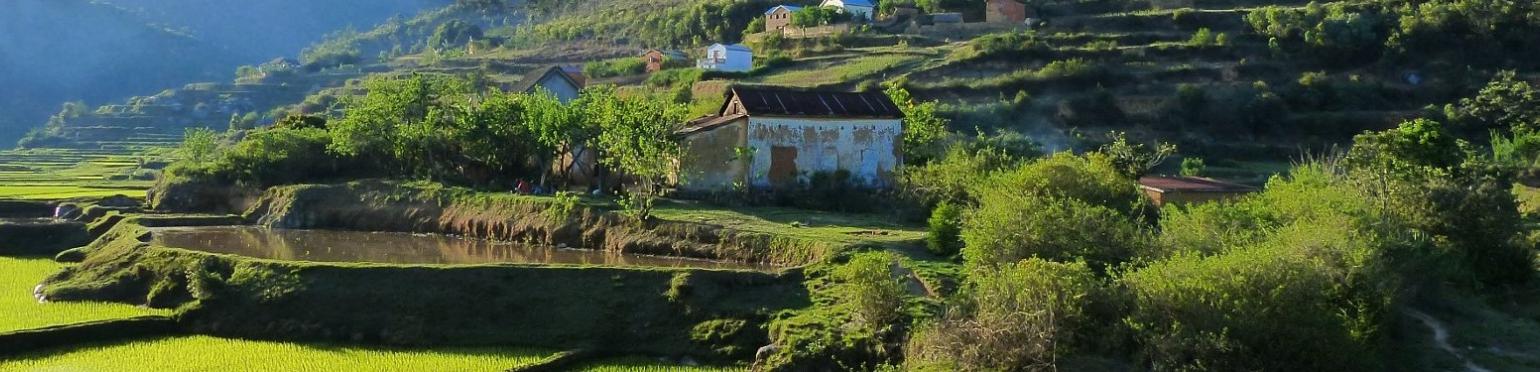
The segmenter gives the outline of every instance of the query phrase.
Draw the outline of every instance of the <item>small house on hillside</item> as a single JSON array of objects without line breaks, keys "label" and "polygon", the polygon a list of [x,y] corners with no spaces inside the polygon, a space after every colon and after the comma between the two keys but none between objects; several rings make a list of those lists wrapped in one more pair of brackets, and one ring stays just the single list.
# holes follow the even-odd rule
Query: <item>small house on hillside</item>
[{"label": "small house on hillside", "polygon": [[1028,19],[1037,19],[1036,12],[1017,0],[986,0],[985,13],[985,20],[989,23],[1016,24],[1026,24]]},{"label": "small house on hillside", "polygon": [[779,32],[790,25],[792,12],[793,13],[803,8],[799,6],[789,5],[778,5],[767,10],[765,14],[765,32]]},{"label": "small house on hillside", "polygon": [[1200,203],[1237,198],[1258,190],[1254,187],[1201,177],[1176,177],[1146,176],[1139,179],[1141,189],[1146,193],[1157,207],[1172,203],[1177,204]]},{"label": "small house on hillside", "polygon": [[847,172],[855,185],[875,188],[888,187],[894,183],[894,172],[903,163],[899,151],[903,134],[902,111],[882,92],[855,93],[820,91],[802,91],[761,87],[733,87],[726,92],[724,101],[716,114],[692,120],[676,133],[687,150],[680,162],[676,182],[680,190],[691,191],[721,190],[743,185],[759,188],[771,188],[807,182],[814,174]]},{"label": "small house on hillside", "polygon": [[649,73],[654,73],[662,70],[681,61],[688,63],[688,58],[683,51],[650,49],[642,57],[646,65],[645,70]]},{"label": "small house on hillside", "polygon": [[834,7],[840,9],[842,13],[851,15],[854,18],[860,20],[871,20],[875,11],[875,6],[871,0],[823,0],[820,4],[821,7]]},{"label": "small house on hillside", "polygon": [[723,44],[717,43],[706,48],[705,58],[697,61],[697,67],[706,70],[729,72],[746,72],[753,69],[752,50],[748,47],[741,44]]},{"label": "small house on hillside", "polygon": [[567,103],[578,98],[584,86],[584,79],[580,72],[576,74],[561,66],[554,65],[539,69],[525,75],[520,82],[507,91],[515,92],[532,93],[542,89],[548,91],[557,97],[562,103]]}]

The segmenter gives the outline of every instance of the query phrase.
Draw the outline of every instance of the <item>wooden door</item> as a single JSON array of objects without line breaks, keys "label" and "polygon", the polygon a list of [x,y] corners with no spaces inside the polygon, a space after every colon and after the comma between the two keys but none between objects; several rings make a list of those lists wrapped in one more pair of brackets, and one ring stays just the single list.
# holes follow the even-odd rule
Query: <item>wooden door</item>
[{"label": "wooden door", "polygon": [[788,185],[796,182],[798,173],[797,165],[798,149],[795,147],[781,146],[772,146],[771,151],[771,161],[768,178],[771,184],[775,186]]}]

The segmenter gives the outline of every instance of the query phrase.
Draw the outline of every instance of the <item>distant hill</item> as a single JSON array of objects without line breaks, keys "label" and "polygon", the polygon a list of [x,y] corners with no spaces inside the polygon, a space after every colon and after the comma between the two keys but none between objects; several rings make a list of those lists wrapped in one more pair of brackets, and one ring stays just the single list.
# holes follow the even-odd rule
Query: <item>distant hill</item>
[{"label": "distant hill", "polygon": [[229,81],[239,65],[262,63],[279,56],[296,56],[301,48],[354,24],[367,28],[396,15],[413,15],[423,9],[441,7],[453,0],[270,0],[258,1],[212,0],[16,0],[6,1],[0,14],[0,87],[0,143],[10,144],[28,128],[39,126],[66,101],[83,100],[93,105],[202,81]]}]

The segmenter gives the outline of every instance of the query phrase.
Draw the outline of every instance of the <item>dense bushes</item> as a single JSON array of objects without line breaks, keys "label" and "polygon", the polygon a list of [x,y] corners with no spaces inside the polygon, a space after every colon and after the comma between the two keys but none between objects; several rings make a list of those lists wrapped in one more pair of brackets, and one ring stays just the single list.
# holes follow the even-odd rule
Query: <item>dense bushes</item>
[{"label": "dense bushes", "polygon": [[969,278],[968,286],[940,319],[916,331],[907,345],[905,367],[918,371],[1053,370],[1058,358],[1076,351],[1076,343],[1089,336],[1090,318],[1087,308],[1101,291],[1100,282],[1084,263],[1058,263],[1035,259],[1002,265],[998,270],[975,272]]},{"label": "dense bushes", "polygon": [[244,140],[220,152],[217,157],[204,161],[184,161],[176,163],[168,170],[173,176],[220,182],[237,183],[260,187],[301,182],[368,173],[361,162],[354,158],[337,156],[326,151],[331,139],[325,129],[313,128],[291,129],[275,128],[255,131],[246,136]]},{"label": "dense bushes", "polygon": [[654,181],[667,167],[659,157],[669,157],[667,135],[682,118],[681,107],[645,97],[620,97],[611,89],[587,89],[575,103],[565,104],[548,94],[502,93],[474,84],[474,80],[419,75],[406,78],[375,78],[364,82],[365,95],[345,97],[340,103],[344,115],[332,119],[296,116],[281,120],[275,127],[254,131],[232,146],[221,148],[219,136],[211,131],[191,131],[180,152],[183,159],[171,167],[171,175],[194,180],[262,186],[339,178],[384,177],[428,179],[475,185],[507,185],[518,179],[539,179],[556,183],[564,182],[567,171],[548,166],[556,157],[580,147],[605,155],[598,158],[614,169]]},{"label": "dense bushes", "polygon": [[1438,0],[1428,1],[1379,0],[1366,2],[1341,2],[1324,5],[1314,3],[1302,8],[1272,6],[1256,9],[1245,17],[1255,32],[1270,39],[1270,45],[1280,52],[1305,55],[1322,62],[1335,65],[1372,62],[1388,56],[1394,61],[1420,65],[1431,65],[1457,69],[1464,65],[1489,66],[1535,66],[1536,51],[1525,46],[1534,44],[1540,23],[1533,15],[1537,8],[1533,2],[1518,2],[1493,5],[1481,0]]},{"label": "dense bushes", "polygon": [[1138,226],[1116,211],[1071,198],[1004,192],[988,192],[980,200],[981,207],[968,217],[962,232],[965,248],[961,251],[969,266],[994,267],[1034,257],[1058,261],[1086,260],[1099,270],[1115,265],[1129,258],[1142,245],[1143,235]]}]

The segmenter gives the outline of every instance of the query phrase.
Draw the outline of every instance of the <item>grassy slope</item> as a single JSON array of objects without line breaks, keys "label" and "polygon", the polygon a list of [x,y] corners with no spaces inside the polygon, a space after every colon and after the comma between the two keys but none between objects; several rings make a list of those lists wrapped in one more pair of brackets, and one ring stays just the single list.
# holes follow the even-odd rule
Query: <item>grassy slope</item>
[{"label": "grassy slope", "polygon": [[789,208],[765,207],[744,207],[728,209],[696,203],[676,202],[662,202],[654,212],[654,216],[665,220],[703,223],[722,226],[733,229],[854,245],[872,244],[890,246],[918,245],[924,234],[923,227],[902,224],[889,216],[833,213]]},{"label": "grassy slope", "polygon": [[507,348],[452,348],[424,350],[251,341],[200,336],[185,336],[98,345],[51,354],[36,354],[0,362],[0,370],[118,370],[131,365],[135,370],[176,371],[251,370],[286,371],[335,371],[344,370],[379,371],[498,371],[537,362],[552,352],[542,350]]},{"label": "grassy slope", "polygon": [[165,314],[169,311],[149,309],[120,304],[72,302],[68,303],[38,303],[31,295],[35,286],[47,276],[59,270],[63,266],[48,259],[0,257],[0,314],[0,332],[38,328],[48,326],[117,318],[122,318],[152,314]]}]

